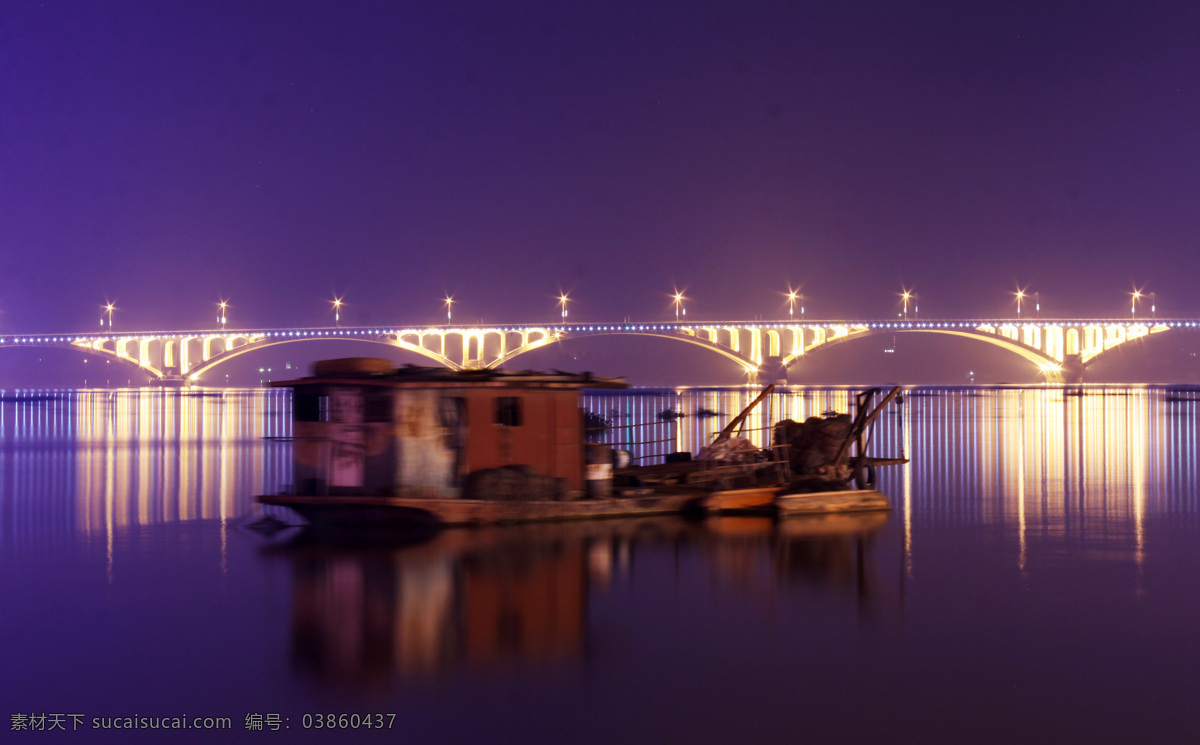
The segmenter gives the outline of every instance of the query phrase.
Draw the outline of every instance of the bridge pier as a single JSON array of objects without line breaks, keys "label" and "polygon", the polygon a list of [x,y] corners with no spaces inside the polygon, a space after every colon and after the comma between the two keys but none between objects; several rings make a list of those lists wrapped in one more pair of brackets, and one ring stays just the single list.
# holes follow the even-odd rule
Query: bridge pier
[{"label": "bridge pier", "polygon": [[1064,383],[1073,384],[1083,384],[1085,366],[1082,360],[1082,354],[1076,353],[1065,355],[1062,367],[1062,375]]},{"label": "bridge pier", "polygon": [[765,358],[763,364],[760,368],[760,377],[766,379],[775,384],[784,385],[788,385],[788,369],[781,355],[770,355]]}]

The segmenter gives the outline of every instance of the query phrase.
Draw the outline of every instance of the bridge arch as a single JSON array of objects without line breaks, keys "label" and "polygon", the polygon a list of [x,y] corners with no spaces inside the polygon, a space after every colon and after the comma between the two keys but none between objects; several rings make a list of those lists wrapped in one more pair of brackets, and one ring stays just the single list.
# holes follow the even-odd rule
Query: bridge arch
[{"label": "bridge arch", "polygon": [[97,338],[89,340],[70,341],[69,346],[86,354],[92,354],[110,360],[115,360],[132,366],[142,372],[159,379],[163,374],[163,370],[151,363],[151,349],[153,345],[161,345],[162,340],[155,337],[128,337]]},{"label": "bridge arch", "polygon": [[1000,335],[974,330],[937,327],[884,327],[835,327],[832,336],[821,333],[822,329],[815,329],[814,341],[801,352],[784,357],[783,364],[789,366],[802,357],[821,349],[842,344],[851,340],[884,334],[901,333],[934,333],[972,339],[993,345],[1014,353],[1031,362],[1044,374],[1053,376],[1062,370],[1062,362],[1020,341],[1020,332],[1014,327],[1005,327]]},{"label": "bridge arch", "polygon": [[[323,329],[311,333],[299,332],[228,335],[187,336],[179,338],[178,370],[184,378],[194,381],[218,366],[249,352],[286,343],[313,341],[355,341],[379,344],[416,353],[440,365],[456,370],[471,368],[494,367],[522,352],[537,348],[557,339],[559,335],[546,328],[483,329],[471,328],[427,328],[399,330],[379,330],[366,334],[360,332],[348,333],[339,330]],[[458,337],[462,354],[458,360],[451,356],[454,352],[449,337]],[[517,348],[508,352],[509,336],[518,336]],[[488,362],[489,347],[498,350],[499,357]],[[192,352],[198,352],[201,359],[198,363],[188,364]],[[436,341],[429,346],[430,337],[436,337]]]},{"label": "bridge arch", "polygon": [[[854,339],[870,335],[873,330],[864,326],[835,325],[827,327],[823,326],[800,327],[794,330],[794,337],[792,347],[788,354],[782,356],[782,363],[785,367],[789,367],[798,360],[820,348],[845,342]],[[809,331],[813,337],[810,344],[806,340]],[[879,330],[880,334],[885,330]]]},{"label": "bridge arch", "polygon": [[1061,372],[1062,368],[1061,362],[1037,349],[1016,340],[1005,337],[982,333],[940,328],[905,329],[901,333],[911,333],[926,332],[943,334],[978,340],[1007,350],[1016,354],[1033,363],[1044,374],[1051,375]]},{"label": "bridge arch", "polygon": [[85,356],[90,355],[110,361],[116,361],[137,371],[150,374],[157,377],[162,374],[156,367],[140,364],[138,359],[128,355],[118,353],[114,350],[118,348],[125,349],[115,345],[110,349],[103,345],[95,345],[85,342],[74,342],[64,338],[32,338],[0,339],[0,348],[11,348],[15,349],[38,348],[75,351]]},{"label": "bridge arch", "polygon": [[251,343],[237,346],[228,351],[219,354],[190,368],[184,375],[188,380],[195,381],[202,375],[225,363],[237,358],[247,353],[285,344],[316,341],[350,341],[384,345],[396,349],[402,349],[419,354],[439,364],[458,370],[463,368],[435,352],[407,342],[398,341],[393,337],[389,338],[350,336],[340,337],[270,337]]},{"label": "bridge arch", "polygon": [[630,329],[621,327],[610,330],[592,331],[577,335],[553,336],[542,343],[525,346],[513,350],[489,366],[496,367],[522,354],[544,346],[551,341],[561,341],[602,336],[640,336],[667,339],[687,343],[716,353],[736,363],[746,372],[758,372],[759,363],[726,347],[692,334],[680,333],[667,330],[657,330],[640,328]]}]

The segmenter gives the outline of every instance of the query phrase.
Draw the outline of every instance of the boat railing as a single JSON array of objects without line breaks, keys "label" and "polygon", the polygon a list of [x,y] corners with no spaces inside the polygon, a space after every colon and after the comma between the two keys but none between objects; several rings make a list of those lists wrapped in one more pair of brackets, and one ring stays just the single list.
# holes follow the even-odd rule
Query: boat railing
[{"label": "boat railing", "polygon": [[615,469],[613,482],[620,488],[638,493],[640,489],[653,489],[657,487],[676,488],[683,485],[704,489],[747,488],[781,484],[790,481],[790,446],[783,444],[761,448],[743,438],[738,438],[738,443],[728,448],[707,448],[695,453],[683,453],[651,463],[630,463],[628,467]]},{"label": "boat railing", "polygon": [[[679,449],[686,444],[680,441],[677,421],[671,420],[629,424],[619,424],[585,428],[585,438],[588,443],[606,445],[626,451],[633,462],[638,463],[654,462],[676,458],[682,455],[685,460],[690,453],[682,454]],[[739,435],[750,442],[771,442],[772,425],[755,428],[744,428]],[[707,439],[710,443],[718,438],[720,432],[714,430]],[[661,436],[653,430],[666,427],[668,434]],[[758,448],[765,452],[774,448],[769,444]]]},{"label": "boat railing", "polygon": [[[712,433],[710,445],[699,453],[704,472],[708,478],[727,481],[739,477],[758,479],[766,477],[777,482],[789,480],[788,471],[791,458],[791,446],[786,443],[773,443],[773,425],[755,428],[745,428],[740,431],[736,441],[744,443],[741,448],[728,451],[726,459],[715,448],[721,441],[721,431]],[[769,443],[764,446],[755,444],[756,441]]]},{"label": "boat railing", "polygon": [[[658,459],[664,459],[678,450],[678,428],[676,420],[638,423],[610,424],[585,428],[585,438],[588,443],[606,445],[626,451],[633,462],[641,463]],[[653,430],[666,428],[667,435],[661,435]]]}]

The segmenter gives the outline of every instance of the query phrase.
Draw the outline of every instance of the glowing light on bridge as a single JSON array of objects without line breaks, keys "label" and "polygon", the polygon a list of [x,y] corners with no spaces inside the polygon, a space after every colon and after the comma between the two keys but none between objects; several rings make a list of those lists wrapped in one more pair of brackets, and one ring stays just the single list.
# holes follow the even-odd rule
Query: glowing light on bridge
[{"label": "glowing light on bridge", "polygon": [[1137,302],[1142,296],[1140,288],[1135,288],[1131,295],[1131,318],[1136,318],[1136,306]]},{"label": "glowing light on bridge", "polygon": [[[113,313],[115,309],[114,303],[106,302],[106,304],[102,307],[107,316],[107,325],[110,330],[112,328],[113,320]],[[105,319],[102,315],[100,322],[102,328],[105,324]]]},{"label": "glowing light on bridge", "polygon": [[1015,294],[1016,299],[1017,303],[1017,318],[1020,319],[1021,315],[1023,298],[1025,297],[1025,293],[1023,288],[1018,288]]},{"label": "glowing light on bridge", "polygon": [[683,303],[686,299],[682,293],[676,288],[673,297],[673,301],[675,312],[675,318],[676,322],[679,322],[681,315],[686,317],[686,309],[683,305]]},{"label": "glowing light on bridge", "polygon": [[908,308],[909,302],[915,295],[908,288],[903,288],[902,291],[901,296],[903,304],[903,311],[902,315],[904,320],[908,321]]},{"label": "glowing light on bridge", "polygon": [[[801,297],[798,292],[789,288],[787,295],[789,306],[789,321],[794,320],[794,311],[797,300]],[[801,312],[803,317],[804,310],[802,305]]]},{"label": "glowing light on bridge", "polygon": [[226,328],[228,302],[222,298],[218,303],[219,313],[217,319],[222,330]]},{"label": "glowing light on bridge", "polygon": [[454,300],[452,296],[446,296],[444,299],[444,303],[447,310],[447,325],[451,324],[452,318],[452,307]]},{"label": "glowing light on bridge", "polygon": [[561,293],[558,299],[561,306],[561,317],[563,325],[567,322],[568,312],[567,304],[569,299],[567,293]]},{"label": "glowing light on bridge", "polygon": [[332,302],[333,309],[335,314],[335,325],[340,327],[340,311],[343,304],[342,298],[336,296]]}]

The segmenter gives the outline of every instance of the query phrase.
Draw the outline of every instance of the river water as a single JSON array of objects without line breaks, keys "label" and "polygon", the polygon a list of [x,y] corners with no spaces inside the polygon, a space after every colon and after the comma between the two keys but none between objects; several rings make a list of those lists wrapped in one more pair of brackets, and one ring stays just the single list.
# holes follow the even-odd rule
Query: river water
[{"label": "river water", "polygon": [[[1200,522],[1196,390],[1151,387],[915,389],[881,415],[871,449],[878,455],[906,454],[912,464],[882,469],[879,482],[895,509],[858,517],[684,520],[671,518],[466,530],[368,545],[334,545],[309,540],[297,527],[267,530],[253,496],[289,485],[290,398],[287,390],[9,390],[0,399],[0,691],[7,742],[313,742],[334,740],[417,743],[676,743],[915,742],[924,743],[1194,742],[1199,730]],[[633,453],[650,461],[656,452],[697,449],[756,393],[743,388],[587,393],[585,406],[614,425],[607,437],[660,441]],[[796,388],[776,392],[746,425],[848,410],[853,390]],[[182,723],[193,729],[165,734],[152,728]],[[274,527],[296,521],[277,510]]]}]

